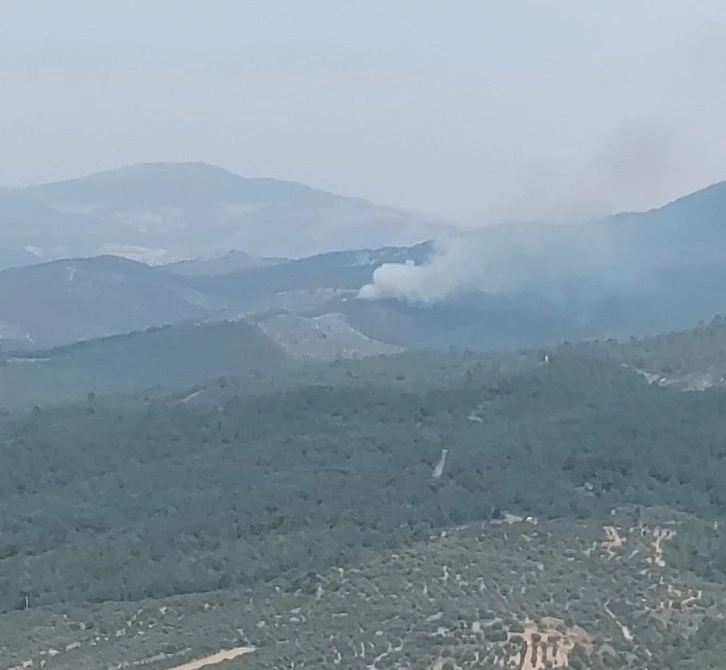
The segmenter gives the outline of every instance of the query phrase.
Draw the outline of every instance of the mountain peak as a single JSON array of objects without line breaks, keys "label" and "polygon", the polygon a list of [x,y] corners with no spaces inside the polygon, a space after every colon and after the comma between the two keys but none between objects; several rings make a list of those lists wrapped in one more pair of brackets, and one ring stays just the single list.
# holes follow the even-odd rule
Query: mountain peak
[{"label": "mountain peak", "polygon": [[154,207],[170,205],[224,203],[262,204],[275,203],[302,205],[328,205],[347,200],[353,202],[357,200],[314,189],[296,182],[265,178],[242,177],[226,169],[202,162],[153,162],[134,164],[93,173],[89,175],[68,180],[33,186],[23,189],[24,194],[50,202],[83,203],[103,202],[121,207],[127,205]]},{"label": "mountain peak", "polygon": [[200,177],[233,178],[238,179],[243,178],[226,169],[208,163],[197,161],[188,161],[186,162],[142,162],[100,171],[69,181],[86,180],[97,180],[135,177],[148,178],[173,176],[178,177]]},{"label": "mountain peak", "polygon": [[5,237],[0,236],[0,246],[34,247],[43,258],[111,253],[158,262],[219,255],[220,250],[242,249],[257,257],[300,257],[352,247],[358,248],[415,243],[432,235],[420,229],[420,222],[411,215],[357,198],[342,196],[291,181],[244,177],[206,162],[143,162],[72,179],[18,189],[0,196],[0,217]]}]

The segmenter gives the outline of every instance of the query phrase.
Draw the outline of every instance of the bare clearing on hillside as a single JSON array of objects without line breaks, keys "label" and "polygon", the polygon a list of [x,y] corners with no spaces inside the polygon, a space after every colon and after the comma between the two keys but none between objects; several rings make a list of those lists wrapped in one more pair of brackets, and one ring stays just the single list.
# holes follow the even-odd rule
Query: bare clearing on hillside
[{"label": "bare clearing on hillside", "polygon": [[[570,655],[575,648],[580,646],[588,656],[592,653],[593,647],[592,640],[585,630],[577,626],[569,628],[565,626],[563,621],[552,618],[545,618],[541,622],[527,621],[523,622],[524,632],[518,635],[521,644],[524,648],[507,658],[507,666],[521,670],[544,670],[548,668],[556,668],[568,666]],[[517,642],[517,635],[509,632],[509,641]]]}]

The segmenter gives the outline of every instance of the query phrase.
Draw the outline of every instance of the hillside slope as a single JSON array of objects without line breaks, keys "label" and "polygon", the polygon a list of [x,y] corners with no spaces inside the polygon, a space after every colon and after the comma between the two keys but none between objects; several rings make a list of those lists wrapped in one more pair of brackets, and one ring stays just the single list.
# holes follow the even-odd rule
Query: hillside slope
[{"label": "hillside slope", "polygon": [[[269,320],[268,331],[294,355],[331,358],[349,350],[353,355],[393,351],[397,348],[461,348],[488,349],[553,345],[561,341],[649,334],[686,328],[726,311],[726,259],[722,252],[726,226],[726,188],[718,184],[651,212],[627,214],[583,225],[514,226],[486,229],[461,240],[457,249],[464,257],[446,256],[432,243],[330,252],[288,261],[231,251],[198,260],[152,267],[118,261],[106,256],[81,261],[71,260],[0,272],[0,350],[42,347],[189,320],[251,319],[261,325]],[[177,196],[185,208],[198,201],[206,208],[233,194],[258,203],[273,195],[291,206],[328,206],[342,199],[293,184],[243,179],[217,169],[195,165],[141,166],[52,186],[34,187],[29,193],[0,195],[0,209],[12,201],[16,214],[29,201],[35,211],[62,197],[75,202],[95,194],[113,209],[125,197],[134,198],[143,206],[164,208],[164,214],[114,228],[183,240],[202,229],[158,204],[174,196],[177,182],[186,185]],[[416,278],[411,267],[437,285],[451,281],[450,274],[475,272],[477,279],[456,288],[445,299],[422,302],[384,293],[361,300],[359,290],[393,267],[404,283]],[[83,219],[105,211],[106,204],[75,208],[67,204],[54,213],[53,231],[87,230],[107,241],[107,223]],[[310,345],[310,333],[340,332],[341,340],[329,339],[329,347]],[[207,241],[214,237],[217,224],[203,224]],[[274,225],[264,226],[266,233],[286,238]],[[205,256],[204,243],[194,253]],[[220,227],[229,233],[240,226]]]},{"label": "hillside slope", "polygon": [[290,592],[263,586],[193,596],[71,608],[17,612],[0,618],[0,631],[5,647],[0,669],[6,670],[32,660],[37,663],[54,648],[53,667],[62,670],[89,670],[100,667],[138,666],[156,658],[156,667],[177,668],[192,659],[212,658],[221,650],[247,651],[224,666],[241,670],[344,667],[357,670],[405,668],[478,670],[491,668],[544,670],[548,667],[644,669],[654,667],[702,670],[719,668],[726,645],[726,588],[679,565],[679,554],[697,549],[693,533],[704,533],[701,521],[666,508],[645,509],[622,508],[606,524],[579,520],[527,522],[510,516],[507,522],[473,523],[418,542],[399,552],[371,552],[351,567],[306,574]]},{"label": "hillside slope", "polygon": [[0,407],[7,410],[39,405],[44,406],[81,400],[91,393],[96,394],[154,390],[157,395],[227,376],[235,376],[241,380],[274,378],[290,369],[293,363],[289,356],[256,326],[243,321],[232,323],[211,323],[158,328],[129,334],[97,339],[48,350],[0,357]]},{"label": "hillside slope", "polygon": [[[168,329],[116,340],[147,374],[182,375],[198,342],[210,342],[203,367],[237,360],[247,372],[179,393],[120,398],[89,395],[81,403],[33,409],[0,421],[0,528],[0,670],[46,659],[61,670],[153,664],[170,669],[223,650],[251,649],[229,668],[501,668],[546,670],[546,659],[563,668],[718,668],[726,648],[726,460],[723,447],[725,390],[715,387],[694,395],[653,383],[624,362],[626,355],[698,362],[720,356],[720,323],[696,330],[691,342],[703,355],[689,358],[685,335],[666,335],[658,348],[645,342],[594,343],[503,354],[411,353],[283,371],[273,384],[256,384],[266,356],[284,368],[287,363],[252,326],[206,324],[210,331]],[[131,374],[114,364],[105,340],[65,348],[109,376]],[[240,332],[236,350],[228,336]]]},{"label": "hillside slope", "polygon": [[626,337],[686,328],[699,321],[726,311],[726,298],[723,290],[726,274],[726,183],[717,184],[649,212],[623,214],[602,220],[575,224],[523,224],[484,228],[452,239],[436,248],[430,258],[414,267],[399,261],[379,269],[361,294],[364,299],[339,307],[356,327],[367,333],[398,344],[414,342],[419,346],[528,346],[589,338]]},{"label": "hillside slope", "polygon": [[624,213],[606,219],[602,224],[612,228],[616,234],[622,236],[623,242],[636,249],[655,263],[707,264],[726,260],[726,181],[717,183],[677,199],[660,207],[642,213]]},{"label": "hillside slope", "polygon": [[66,181],[0,192],[0,217],[5,219],[0,236],[0,246],[22,249],[31,244],[43,258],[113,254],[153,263],[202,257],[239,250],[261,257],[300,257],[332,250],[415,243],[430,236],[431,230],[410,215],[356,198],[343,197],[294,183],[271,179],[249,179],[204,163],[152,163],[125,167]]},{"label": "hillside slope", "polygon": [[72,259],[0,271],[0,339],[25,341],[27,346],[37,348],[130,331],[203,317],[224,311],[225,302],[217,297],[174,283],[165,274],[143,264],[116,257],[107,256],[87,259]]},{"label": "hillside slope", "polygon": [[[357,561],[364,549],[395,550],[436,531],[471,521],[496,519],[502,510],[547,518],[600,518],[617,504],[663,505],[709,518],[724,514],[724,463],[718,446],[724,430],[723,393],[719,388],[697,396],[655,386],[616,363],[570,351],[510,372],[473,366],[459,383],[413,390],[394,384],[291,385],[259,395],[237,395],[233,385],[219,389],[216,402],[172,402],[162,399],[131,408],[93,397],[76,406],[36,411],[2,423],[0,487],[9,492],[0,519],[6,531],[0,538],[2,607],[11,609],[25,583],[38,604],[161,597],[240,584],[290,584],[309,571],[319,571]],[[726,566],[716,544],[714,557],[693,564],[718,581],[726,579]],[[447,453],[440,476],[435,473],[444,449]]]},{"label": "hillside slope", "polygon": [[[280,336],[295,355],[308,356],[305,347],[296,347],[293,341],[305,339],[305,333],[315,328],[314,312],[332,298],[354,294],[360,284],[369,280],[376,267],[393,259],[424,257],[429,247],[422,245],[408,249],[396,247],[350,252],[335,252],[293,261],[247,263],[248,256],[235,254],[211,261],[154,267],[115,256],[60,260],[0,271],[0,351],[43,348],[89,339],[191,321],[252,318],[259,321],[281,314],[292,315]],[[368,346],[363,335],[352,333],[360,348],[330,338],[331,347],[320,352],[322,358],[335,357],[338,349],[350,350],[352,355],[393,351],[394,347],[383,345],[377,348]],[[342,330],[353,331],[347,324],[341,323]]]},{"label": "hillside slope", "polygon": [[[129,334],[107,337],[41,351],[17,351],[0,356],[0,406],[6,410],[83,399],[92,390],[95,394],[155,390],[154,395],[179,391],[183,398],[186,388],[204,389],[198,400],[225,402],[214,389],[217,378],[225,377],[230,389],[242,396],[291,384],[373,384],[413,391],[465,383],[467,372],[490,375],[517,374],[537,367],[546,356],[573,355],[589,356],[626,369],[642,377],[646,382],[680,390],[701,390],[726,385],[726,324],[723,317],[687,330],[624,340],[597,340],[532,349],[492,351],[449,349],[441,338],[438,350],[414,347],[408,350],[386,342],[392,340],[415,344],[436,332],[433,319],[426,334],[416,329],[416,319],[399,308],[397,322],[377,320],[369,312],[369,330],[377,339],[368,338],[334,311],[307,314],[277,311],[248,320],[167,326]],[[481,344],[486,336],[487,323],[472,318],[471,340]],[[507,340],[490,341],[490,346],[514,345],[521,334],[513,323]],[[371,312],[377,308],[374,303],[365,303]],[[247,376],[256,369],[254,384]]]}]

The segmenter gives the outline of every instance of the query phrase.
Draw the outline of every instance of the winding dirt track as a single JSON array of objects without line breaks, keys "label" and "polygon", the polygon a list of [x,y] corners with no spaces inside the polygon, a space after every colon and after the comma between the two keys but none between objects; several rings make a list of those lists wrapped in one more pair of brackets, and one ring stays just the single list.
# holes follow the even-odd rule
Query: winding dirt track
[{"label": "winding dirt track", "polygon": [[193,661],[187,663],[170,669],[171,670],[199,670],[204,667],[220,663],[224,661],[232,660],[255,651],[255,647],[241,647],[230,650],[221,651],[216,654]]}]

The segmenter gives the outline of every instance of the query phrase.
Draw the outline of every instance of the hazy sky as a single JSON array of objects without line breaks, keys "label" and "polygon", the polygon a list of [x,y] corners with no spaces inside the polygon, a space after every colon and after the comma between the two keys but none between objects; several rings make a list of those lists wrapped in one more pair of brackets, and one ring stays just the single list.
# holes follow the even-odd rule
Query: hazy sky
[{"label": "hazy sky", "polygon": [[255,3],[242,0],[0,0],[0,184],[11,185],[79,175],[93,170],[144,161],[198,160],[217,164],[244,175],[286,178],[403,207],[454,215],[479,212],[487,219],[645,207],[726,177],[726,8],[725,0],[449,0],[261,0]]}]

